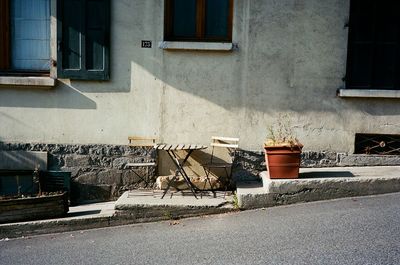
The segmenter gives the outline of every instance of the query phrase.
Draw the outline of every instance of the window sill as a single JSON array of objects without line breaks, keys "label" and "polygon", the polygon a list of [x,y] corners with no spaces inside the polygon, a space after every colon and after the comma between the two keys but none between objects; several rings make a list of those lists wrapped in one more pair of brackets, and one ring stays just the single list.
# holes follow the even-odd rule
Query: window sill
[{"label": "window sill", "polygon": [[55,79],[48,77],[22,77],[0,76],[0,85],[17,86],[26,86],[47,87],[54,87],[55,85]]},{"label": "window sill", "polygon": [[380,90],[374,89],[376,90],[364,89],[339,89],[337,93],[338,97],[347,98],[400,98],[400,90]]},{"label": "window sill", "polygon": [[231,51],[238,47],[236,46],[238,45],[231,43],[209,42],[190,42],[170,41],[163,41],[159,43],[159,48],[166,50],[192,50],[213,51]]}]

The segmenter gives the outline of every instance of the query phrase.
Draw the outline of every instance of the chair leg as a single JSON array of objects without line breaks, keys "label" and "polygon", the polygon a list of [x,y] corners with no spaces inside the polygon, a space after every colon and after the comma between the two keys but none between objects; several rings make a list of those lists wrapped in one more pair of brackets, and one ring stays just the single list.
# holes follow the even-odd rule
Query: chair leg
[{"label": "chair leg", "polygon": [[225,199],[229,184],[230,184],[230,177],[228,173],[226,166],[224,169],[226,174],[227,179],[226,179],[225,183],[225,187],[224,198]]},{"label": "chair leg", "polygon": [[204,182],[204,185],[201,191],[200,196],[202,200],[204,190],[205,190],[206,185],[207,181],[207,177]]},{"label": "chair leg", "polygon": [[211,172],[210,168],[206,169],[206,167],[203,167],[204,170],[206,174],[206,178],[203,190],[204,190],[207,182],[208,181],[210,185],[210,188],[214,196],[215,199],[216,197],[216,193],[214,189],[213,190],[213,186],[210,179],[210,170]]}]

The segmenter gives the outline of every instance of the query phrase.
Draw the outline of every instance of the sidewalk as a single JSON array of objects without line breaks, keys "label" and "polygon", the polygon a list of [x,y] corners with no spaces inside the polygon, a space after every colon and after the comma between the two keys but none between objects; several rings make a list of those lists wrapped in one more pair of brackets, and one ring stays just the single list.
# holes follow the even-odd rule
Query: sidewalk
[{"label": "sidewalk", "polygon": [[113,226],[155,221],[177,219],[186,217],[228,212],[235,210],[235,205],[243,209],[248,209],[320,200],[396,192],[400,192],[400,166],[385,167],[305,168],[300,170],[300,178],[293,180],[270,180],[266,171],[260,174],[262,181],[242,183],[238,183],[236,202],[234,196],[224,196],[223,192],[217,193],[216,199],[210,192],[197,200],[189,193],[168,193],[162,200],[160,191],[127,191],[115,202],[96,203],[71,207],[67,217],[63,218],[4,224],[0,224],[0,239],[70,231]]}]

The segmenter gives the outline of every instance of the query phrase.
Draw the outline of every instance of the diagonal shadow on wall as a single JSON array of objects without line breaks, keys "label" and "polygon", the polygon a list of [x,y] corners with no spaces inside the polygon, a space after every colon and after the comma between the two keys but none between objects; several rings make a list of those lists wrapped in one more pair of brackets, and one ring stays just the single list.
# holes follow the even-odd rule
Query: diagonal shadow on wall
[{"label": "diagonal shadow on wall", "polygon": [[76,89],[60,82],[57,82],[57,87],[54,89],[42,89],[22,88],[0,89],[0,107],[36,108],[48,108],[71,109],[97,109],[97,103]]}]

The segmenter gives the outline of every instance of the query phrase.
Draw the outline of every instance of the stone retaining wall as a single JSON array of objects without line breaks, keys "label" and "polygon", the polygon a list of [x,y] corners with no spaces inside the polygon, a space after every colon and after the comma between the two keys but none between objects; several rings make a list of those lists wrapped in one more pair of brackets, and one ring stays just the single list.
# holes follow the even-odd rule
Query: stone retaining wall
[{"label": "stone retaining wall", "polygon": [[[147,188],[151,189],[155,187],[157,171],[155,167],[148,168],[126,169],[125,165],[130,162],[156,162],[156,151],[151,148],[141,147],[132,147],[124,145],[85,145],[22,143],[8,143],[0,142],[0,151],[5,150],[44,151],[48,152],[48,170],[59,170],[71,172],[72,181],[71,188],[71,199],[73,203],[88,201],[105,201],[115,199],[128,189]],[[389,166],[400,165],[400,156],[357,155],[324,151],[320,152],[304,151],[302,154],[301,167],[324,167],[347,166]],[[259,179],[258,174],[265,169],[264,151],[255,151],[239,150],[236,155],[233,174],[234,180],[252,180]]]},{"label": "stone retaining wall", "polygon": [[153,149],[144,147],[134,147],[118,145],[78,145],[58,144],[20,143],[4,143],[0,142],[0,150],[11,151],[15,150],[34,151],[44,151],[48,152],[48,170],[58,170],[71,172],[72,183],[71,184],[71,201],[75,203],[91,201],[105,201],[115,199],[121,195],[125,190],[140,188],[153,188],[156,178],[156,167],[146,168],[126,169],[125,165],[130,162],[154,162],[156,159],[156,153]]}]

